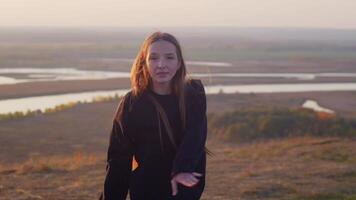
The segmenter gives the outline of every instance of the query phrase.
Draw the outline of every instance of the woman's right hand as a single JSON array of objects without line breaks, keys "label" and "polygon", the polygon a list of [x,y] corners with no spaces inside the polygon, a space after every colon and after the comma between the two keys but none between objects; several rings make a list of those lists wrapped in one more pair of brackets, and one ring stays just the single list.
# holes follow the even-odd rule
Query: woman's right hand
[{"label": "woman's right hand", "polygon": [[172,191],[172,195],[174,196],[178,193],[178,189],[177,184],[179,183],[183,185],[188,187],[192,187],[198,183],[199,181],[200,180],[196,177],[201,177],[202,175],[202,174],[195,172],[191,173],[179,173],[174,176],[171,181]]}]

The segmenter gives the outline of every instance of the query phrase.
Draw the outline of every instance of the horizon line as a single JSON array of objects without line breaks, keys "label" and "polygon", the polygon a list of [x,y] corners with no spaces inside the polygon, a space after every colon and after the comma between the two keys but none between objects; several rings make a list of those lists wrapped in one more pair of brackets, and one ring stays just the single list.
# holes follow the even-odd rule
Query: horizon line
[{"label": "horizon line", "polygon": [[319,27],[297,26],[241,26],[225,25],[193,26],[195,25],[179,26],[155,26],[151,25],[133,26],[116,26],[94,25],[89,25],[91,26],[84,25],[80,25],[76,26],[72,25],[20,25],[0,25],[0,28],[24,28],[53,29],[59,28],[62,29],[76,29],[74,28],[83,29],[121,29],[125,28],[132,29],[148,29],[146,28],[152,29],[175,28],[193,28],[197,29],[212,28],[221,28],[244,29],[298,29],[303,30],[301,29],[308,30],[338,30],[340,31],[345,30],[352,31],[356,31],[356,27],[347,28],[331,27]]}]

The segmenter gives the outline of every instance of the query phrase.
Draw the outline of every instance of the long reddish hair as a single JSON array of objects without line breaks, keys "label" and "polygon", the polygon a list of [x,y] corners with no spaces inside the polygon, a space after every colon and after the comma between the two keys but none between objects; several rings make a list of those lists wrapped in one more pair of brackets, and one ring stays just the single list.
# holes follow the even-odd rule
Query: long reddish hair
[{"label": "long reddish hair", "polygon": [[185,64],[182,53],[181,47],[177,39],[172,35],[168,33],[160,32],[154,32],[145,39],[140,49],[132,66],[131,71],[131,83],[132,95],[136,96],[140,95],[143,91],[152,87],[152,80],[148,71],[147,67],[146,58],[148,53],[148,49],[152,43],[156,42],[161,40],[169,42],[175,46],[178,62],[180,65],[174,76],[171,81],[170,85],[173,93],[177,96],[179,103],[179,107],[183,128],[185,128],[186,121],[185,116],[185,105],[186,107],[185,98],[185,88],[184,90],[185,83],[188,79],[187,76],[187,72]]}]

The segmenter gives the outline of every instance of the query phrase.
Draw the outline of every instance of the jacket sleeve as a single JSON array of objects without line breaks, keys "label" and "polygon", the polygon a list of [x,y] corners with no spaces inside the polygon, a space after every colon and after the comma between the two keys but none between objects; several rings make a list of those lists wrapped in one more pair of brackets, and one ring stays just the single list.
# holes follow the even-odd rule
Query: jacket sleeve
[{"label": "jacket sleeve", "polygon": [[192,102],[187,105],[186,126],[183,139],[180,144],[174,161],[171,175],[172,177],[178,173],[185,172],[195,172],[195,171],[200,160],[205,152],[205,144],[207,136],[207,127],[206,104],[206,97],[205,93],[204,88],[200,80],[198,80],[192,85],[194,86],[192,95],[188,95],[188,98],[193,98],[186,100]]},{"label": "jacket sleeve", "polygon": [[110,136],[109,145],[107,155],[106,175],[104,185],[103,198],[101,199],[108,200],[125,200],[128,192],[130,176],[131,174],[131,166],[133,154],[133,148],[132,141],[130,138],[130,127],[128,126],[129,116],[128,103],[128,99],[127,94],[120,102],[114,118]]}]

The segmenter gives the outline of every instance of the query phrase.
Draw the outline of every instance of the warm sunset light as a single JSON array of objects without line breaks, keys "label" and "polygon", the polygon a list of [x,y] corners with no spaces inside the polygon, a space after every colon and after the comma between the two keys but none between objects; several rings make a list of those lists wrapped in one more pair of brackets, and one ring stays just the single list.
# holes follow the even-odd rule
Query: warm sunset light
[{"label": "warm sunset light", "polygon": [[0,0],[0,200],[32,199],[57,200],[68,199],[93,200],[233,200],[284,200],[356,200],[356,0],[180,0],[176,1],[156,0]]},{"label": "warm sunset light", "polygon": [[0,26],[116,26],[153,26],[157,27],[166,26],[228,26],[267,27],[271,26],[276,27],[316,27],[339,28],[356,28],[356,16],[355,12],[356,4],[355,0],[315,0],[311,1],[305,0],[270,0],[266,1],[254,0],[226,0],[222,1],[214,0],[185,0],[175,1],[153,0],[148,1],[134,0],[61,0],[1,0]]}]

